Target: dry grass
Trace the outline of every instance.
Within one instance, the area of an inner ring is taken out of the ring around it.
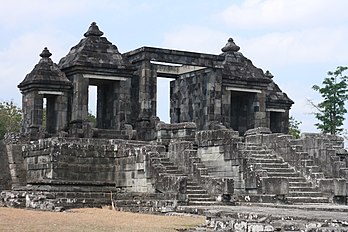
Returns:
[[[115,211],[107,209],[88,208],[71,210],[67,212],[48,212],[28,210],[23,209],[3,208],[0,207],[0,231],[57,231],[122,231],[139,231],[143,232],[150,231],[175,231],[178,229],[191,228],[203,223],[205,219],[203,217],[171,216],[166,216],[143,214],[139,214]]]

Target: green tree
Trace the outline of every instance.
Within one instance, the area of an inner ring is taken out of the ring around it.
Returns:
[[[344,114],[348,112],[345,106],[345,102],[348,98],[348,83],[347,85],[348,77],[344,75],[343,76],[343,72],[348,69],[347,67],[338,66],[335,71],[328,71],[328,77],[324,79],[322,83],[322,87],[315,85],[312,88],[321,94],[323,101],[316,105],[312,103],[312,104],[318,111],[314,116],[320,121],[314,125],[324,133],[328,133],[333,135],[338,134],[344,130],[341,127],[345,121]]]
[[[289,121],[289,130],[288,134],[292,136],[292,137],[296,139],[300,138],[301,130],[300,132],[299,126],[302,122],[301,121],[297,121],[293,116],[290,116]]]
[[[6,102],[0,102],[0,139],[3,139],[5,134],[9,132],[18,132],[20,131],[22,115],[21,110],[19,107],[17,107],[13,101],[8,102],[4,101]]]
[[[93,114],[91,111],[89,111],[87,116],[87,120],[90,122],[93,127],[97,126],[96,125],[96,116],[94,115]]]

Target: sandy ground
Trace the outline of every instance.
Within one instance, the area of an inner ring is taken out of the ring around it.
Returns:
[[[144,214],[139,214],[115,211],[108,209],[87,208],[70,210],[66,212],[46,212],[21,209],[5,208],[0,207],[0,231],[60,231],[132,231],[139,231],[143,232],[150,231],[178,231],[176,229],[191,228],[204,223],[205,219],[204,217],[174,216],[164,216]]]

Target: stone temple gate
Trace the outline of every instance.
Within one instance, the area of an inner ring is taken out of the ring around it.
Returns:
[[[51,54],[46,47],[42,52],[40,61],[18,86],[22,94],[23,121],[21,135],[9,135],[0,145],[0,190],[10,190],[1,192],[1,204],[24,206],[32,208],[52,209],[56,207],[77,207],[115,203],[117,207],[158,211],[164,208],[174,208],[181,204],[217,204],[248,200],[259,202],[346,202],[348,162],[341,137],[307,134],[296,140],[288,135],[289,110],[294,102],[275,84],[271,73],[258,68],[240,52],[240,48],[230,38],[219,55],[174,50],[150,47],[143,47],[121,54],[116,46],[107,40],[96,24],[92,23],[82,40],[75,46],[56,64],[50,58]],[[162,123],[156,114],[157,81],[158,77],[170,78],[170,124]],[[96,125],[90,123],[88,115],[88,93],[90,85],[97,86]]]
[[[208,129],[212,123],[219,124],[237,131],[242,135],[246,130],[259,127],[268,127],[273,132],[287,133],[289,110],[293,102],[278,87],[273,81],[270,73],[257,68],[239,52],[239,47],[230,39],[222,49],[223,53],[219,55],[206,54],[148,47],[143,47],[123,54],[119,53],[118,48],[106,39],[94,22],[85,34],[83,39],[56,65],[50,59],[50,54],[46,47],[41,55],[42,59],[34,69],[19,86],[23,94],[23,106],[24,118],[23,131],[33,133],[42,127],[43,109],[42,98],[47,98],[46,117],[46,132],[52,135],[58,132],[68,129],[71,136],[86,137],[85,131],[88,113],[88,85],[97,85],[97,118],[96,129],[114,130],[115,134],[125,134],[123,130],[131,128],[137,131],[136,139],[147,140],[152,140],[156,137],[154,132],[156,117],[157,76],[175,79],[170,83],[170,111],[171,123],[194,122],[199,130]]]

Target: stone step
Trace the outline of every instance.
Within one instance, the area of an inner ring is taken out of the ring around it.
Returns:
[[[218,205],[222,203],[216,201],[210,200],[212,201],[190,201],[189,200],[188,205],[200,205],[205,206],[214,205]]]
[[[186,187],[187,191],[195,191],[202,190],[202,187],[200,186],[188,185],[188,183]]]
[[[169,174],[183,175],[184,175],[181,171],[177,170],[167,170],[166,172]]]
[[[294,168],[290,168],[288,167],[284,168],[274,167],[263,167],[265,166],[261,167],[269,173],[280,172],[286,172],[291,173],[295,172]]]
[[[253,154],[257,155],[268,154],[272,154],[272,150],[243,150],[241,151],[245,154],[248,154],[253,155]]]
[[[304,176],[299,176],[297,177],[288,177],[289,182],[307,182],[306,178],[302,177]]]
[[[268,172],[268,176],[271,177],[300,177],[300,174],[296,172]]]
[[[170,165],[166,166],[165,167],[167,171],[172,170],[178,170],[178,167],[176,166],[170,166],[172,165],[168,166]]]
[[[311,185],[308,181],[308,183],[304,182],[302,183],[306,183],[306,184],[311,186],[291,186],[289,182],[289,192],[297,192],[301,191],[302,192],[314,192],[318,189],[316,187],[312,187]]]
[[[326,197],[287,197],[286,199],[291,203],[297,204],[312,203],[329,203],[329,199]]]
[[[169,158],[163,157],[159,157],[160,162],[163,163],[172,163]]]
[[[200,188],[201,189],[188,189],[187,187],[186,192],[188,194],[207,194],[207,191]]]
[[[259,145],[253,144],[255,145],[247,144],[246,144],[243,150],[263,150],[266,148],[261,145]]]
[[[191,199],[211,199],[211,198],[207,193],[199,194],[187,193],[188,198]]]
[[[264,168],[287,168],[289,167],[288,163],[284,162],[285,163],[263,163],[262,166]]]
[[[283,160],[279,158],[264,158],[266,159],[260,158],[254,158],[250,161],[252,161],[252,163],[262,163],[260,164],[269,163],[283,163]]]
[[[193,201],[198,202],[205,202],[210,201],[214,201],[216,200],[208,196],[204,197],[194,197],[188,198],[189,202]]]
[[[251,156],[249,157],[256,158],[265,158],[267,159],[272,158],[276,158],[278,157],[274,154],[269,154],[270,153],[266,154],[251,154]]]
[[[290,181],[290,178],[289,180],[289,186],[290,188],[295,187],[293,188],[308,187],[312,187],[312,184],[310,182],[304,181]]]
[[[291,197],[321,197],[324,195],[320,192],[302,192],[299,191],[295,192],[289,192],[288,196]]]

